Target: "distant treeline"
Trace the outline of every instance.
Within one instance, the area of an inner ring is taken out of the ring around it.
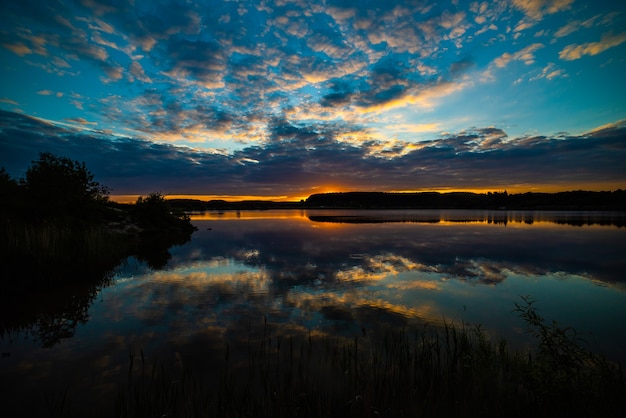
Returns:
[[[573,191],[554,193],[536,193],[508,194],[507,191],[482,194],[463,192],[440,193],[436,192],[406,193],[360,192],[333,193],[317,194],[310,196],[305,203],[307,207],[356,208],[383,209],[408,208],[425,209],[493,209],[564,210],[626,210],[626,191],[620,189],[612,192]]]
[[[506,192],[473,193],[469,192],[452,192],[448,193],[430,192],[407,193],[367,192],[349,192],[314,194],[305,200],[298,202],[249,201],[231,202],[220,200],[205,201],[189,199],[175,199],[168,202],[179,210],[193,211],[216,210],[254,210],[277,209],[314,208],[384,209],[501,209],[526,210],[626,210],[626,190],[619,189],[615,191],[572,191],[553,193],[530,193],[510,194]]]

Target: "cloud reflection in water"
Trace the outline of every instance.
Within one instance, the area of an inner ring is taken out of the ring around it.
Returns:
[[[541,294],[549,282],[566,278],[565,282],[579,280],[587,286],[602,284],[623,297],[625,263],[620,255],[625,248],[624,230],[608,226],[585,226],[581,228],[545,221],[529,223],[530,214],[518,214],[519,221],[500,222],[458,221],[415,223],[353,223],[328,225],[308,221],[306,212],[273,218],[270,212],[248,217],[246,213],[195,220],[200,229],[190,244],[172,250],[172,258],[167,270],[150,274],[139,286],[137,292],[147,305],[166,304],[156,322],[166,321],[166,311],[173,317],[204,318],[210,318],[225,327],[242,316],[270,316],[280,322],[296,323],[309,328],[335,327],[337,321],[350,322],[354,328],[378,325],[395,325],[409,321],[440,323],[443,317],[479,320],[499,321],[491,313],[499,311],[506,314],[494,328],[510,328],[512,306],[522,294]],[[150,308],[143,308],[139,302],[136,315],[155,315]],[[180,326],[181,332],[195,327],[191,322]]]
[[[533,295],[544,318],[573,326],[597,351],[626,360],[626,335],[615,332],[615,324],[626,323],[626,285],[623,273],[626,269],[626,229],[608,225],[571,225],[530,219],[528,214],[520,214],[519,221],[495,222],[474,213],[471,222],[452,222],[463,218],[461,213],[451,213],[446,222],[334,223],[311,222],[306,211],[296,211],[273,218],[273,211],[262,211],[249,217],[247,213],[207,216],[195,222],[199,229],[187,244],[170,249],[171,257],[164,269],[154,270],[132,259],[118,269],[115,284],[102,290],[89,310],[89,322],[79,325],[75,336],[44,351],[28,342],[14,342],[11,368],[6,370],[7,382],[20,381],[20,385],[1,385],[7,394],[38,382],[40,392],[47,390],[46,379],[56,386],[69,376],[85,388],[96,378],[101,388],[115,389],[128,364],[128,351],[142,349],[151,358],[170,364],[177,358],[194,362],[199,373],[213,370],[223,357],[225,346],[245,348],[250,334],[262,330],[265,318],[272,326],[272,336],[298,333],[353,338],[367,332],[366,338],[377,338],[384,327],[428,324],[441,324],[442,320],[482,324],[492,336],[503,336],[513,343],[524,343],[529,337],[524,332],[524,323],[511,311],[521,295]]]

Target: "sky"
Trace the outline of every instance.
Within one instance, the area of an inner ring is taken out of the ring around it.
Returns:
[[[157,192],[172,196],[196,196],[200,198],[298,200],[313,193],[337,191],[506,191],[615,190],[626,185],[626,3],[612,0],[381,1],[375,0],[175,1],[155,0],[0,0],[0,165],[18,179],[42,151],[85,162],[97,180],[111,189],[112,199]]]

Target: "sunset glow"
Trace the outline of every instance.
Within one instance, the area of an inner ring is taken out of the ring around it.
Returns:
[[[299,201],[314,193],[345,191],[470,191],[549,192],[578,189],[613,190],[626,187],[626,81],[626,7],[623,2],[574,0],[499,0],[490,2],[426,1],[243,1],[74,1],[41,3],[0,1],[0,33],[0,166],[19,178],[40,152],[49,152],[85,162],[98,181],[110,187],[112,200],[129,201],[152,192],[203,199]]]

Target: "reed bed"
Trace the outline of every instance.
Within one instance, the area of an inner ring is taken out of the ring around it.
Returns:
[[[108,253],[117,252],[115,248],[118,243],[105,225],[76,225],[48,222],[37,223],[15,222],[8,221],[4,225],[5,251],[17,256],[27,256],[33,263],[42,264],[53,262],[57,263],[67,261],[75,262],[80,257],[96,258]]]
[[[556,324],[545,325],[530,303],[516,307],[538,337],[536,350],[514,350],[503,340],[492,342],[480,326],[446,323],[442,329],[426,327],[412,329],[389,330],[378,334],[360,335],[351,339],[309,335],[271,335],[281,329],[264,323],[261,337],[250,338],[245,349],[235,355],[229,343],[224,346],[223,357],[210,375],[196,375],[193,364],[180,365],[176,368],[166,368],[154,362],[149,365],[141,352],[140,360],[131,354],[127,382],[121,389],[116,402],[115,416],[124,417],[443,417],[453,416],[524,417],[624,416],[626,392],[621,368],[582,348],[574,336]]]
[[[20,280],[4,280],[4,286],[32,288],[48,284],[52,285],[58,281],[68,282],[73,276],[82,277],[86,274],[96,276],[112,269],[129,252],[130,243],[118,234],[112,233],[104,224],[81,224],[46,221],[32,222],[5,220],[0,226],[2,234],[0,245],[0,254],[6,261],[2,263],[4,268],[9,268],[11,274],[7,273],[6,278],[20,278]]]

